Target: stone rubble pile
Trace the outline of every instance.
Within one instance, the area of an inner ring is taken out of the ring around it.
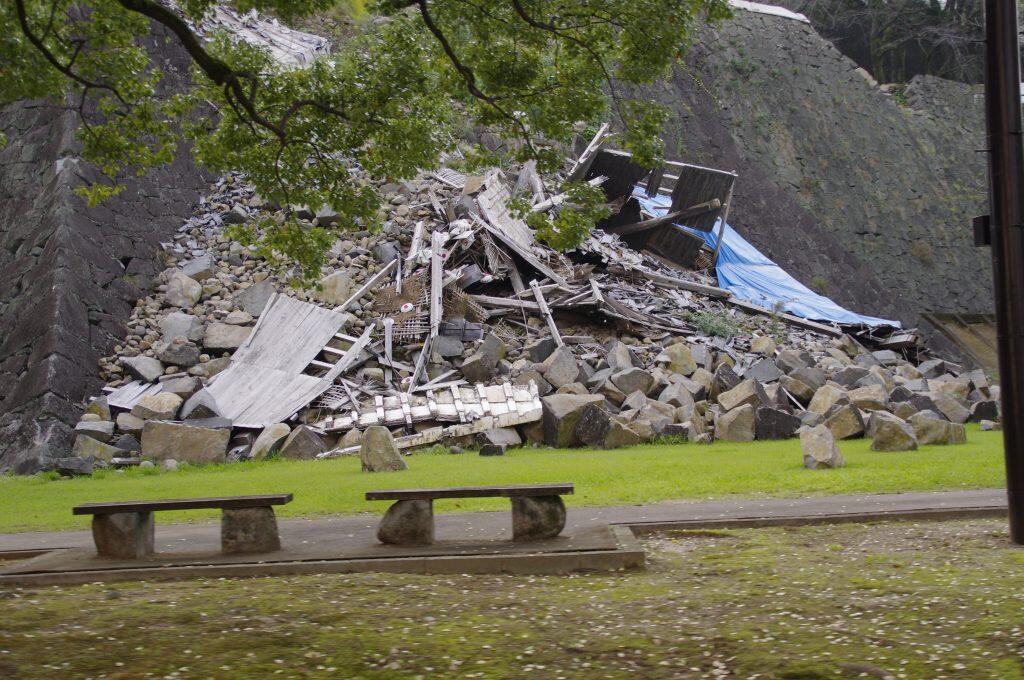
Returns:
[[[469,178],[448,170],[403,183],[378,185],[387,213],[380,232],[354,229],[336,243],[318,289],[295,291],[270,264],[224,234],[226,226],[284,214],[264,201],[238,175],[222,178],[165,250],[168,265],[152,295],[139,301],[128,323],[128,337],[99,365],[111,396],[138,389],[130,407],[112,405],[104,395],[91,402],[78,425],[74,451],[61,472],[86,475],[96,465],[207,463],[279,457],[301,459],[360,454],[365,470],[400,469],[403,435],[422,432],[437,423],[409,420],[407,407],[434,405],[439,392],[477,385],[530,386],[542,404],[534,421],[435,439],[455,451],[477,444],[481,455],[498,455],[521,444],[616,448],[664,438],[701,443],[800,438],[807,468],[838,467],[843,463],[836,441],[869,436],[876,451],[903,451],[922,445],[963,443],[966,421],[998,428],[1000,395],[981,370],[969,370],[914,347],[873,350],[841,330],[735,307],[707,274],[674,268],[598,230],[575,252],[560,255],[536,243],[517,244],[522,224],[507,214],[496,215],[487,201],[535,185],[524,169],[519,179],[495,172]],[[275,292],[346,314],[342,332],[356,337],[368,331],[374,340],[332,390],[290,419],[253,429],[235,427],[205,388],[227,367]],[[350,425],[385,411],[382,404],[400,397],[408,419],[397,427],[382,414],[366,428]],[[338,217],[329,209],[290,208],[311,224],[334,224]],[[393,270],[356,300],[352,296],[387,266]],[[538,193],[534,203],[559,203]],[[432,266],[445,280],[432,285]]]

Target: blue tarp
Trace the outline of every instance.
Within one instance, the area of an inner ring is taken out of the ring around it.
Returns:
[[[900,327],[900,322],[857,314],[838,305],[832,300],[809,289],[764,255],[726,223],[716,266],[716,272],[719,286],[729,291],[736,297],[770,309],[779,304],[782,310],[807,319],[840,323]],[[634,194],[646,212],[656,215],[665,215],[670,205],[670,198],[662,195],[651,198],[639,191]],[[687,231],[701,237],[710,248],[715,248],[719,224],[709,233],[686,228]]]

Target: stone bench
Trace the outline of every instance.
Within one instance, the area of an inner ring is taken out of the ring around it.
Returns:
[[[388,509],[377,530],[377,537],[382,543],[398,545],[428,545],[434,542],[433,500],[478,497],[507,497],[511,499],[513,540],[522,541],[542,540],[556,537],[564,529],[566,513],[561,495],[574,493],[573,483],[505,486],[457,487],[429,489],[383,490],[365,492],[366,500],[396,500]]]
[[[83,504],[73,508],[73,515],[93,515],[92,532],[98,556],[125,559],[141,559],[154,553],[154,527],[153,512],[162,511],[218,508],[222,509],[221,530],[222,552],[226,554],[272,552],[281,549],[275,513],[272,506],[290,503],[293,497],[289,494],[281,494],[149,501],[137,501]]]

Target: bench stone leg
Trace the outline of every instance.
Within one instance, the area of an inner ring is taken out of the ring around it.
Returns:
[[[281,547],[275,513],[271,506],[263,507],[230,509],[226,508],[222,511],[221,529],[222,549],[223,554],[258,553],[279,551]]]
[[[389,507],[378,528],[377,533],[378,540],[385,544],[404,545],[428,545],[434,543],[434,525],[432,500],[399,500]]]
[[[561,496],[551,496],[521,497],[511,497],[512,509],[513,540],[520,541],[528,541],[549,539],[559,535],[565,525],[566,517],[566,510]]]
[[[154,539],[155,527],[152,512],[138,512],[94,515],[92,521],[92,532],[98,556],[123,559],[141,559],[154,553]]]

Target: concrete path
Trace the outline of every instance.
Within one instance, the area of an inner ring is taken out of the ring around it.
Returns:
[[[705,502],[666,502],[646,505],[572,508],[568,510],[566,533],[603,525],[709,521],[754,518],[810,518],[840,515],[855,516],[936,510],[951,511],[998,511],[1006,508],[1006,492],[1002,489],[865,495],[823,496],[800,498],[748,500],[736,499]],[[281,539],[295,542],[315,544],[323,541],[325,536],[344,537],[356,542],[375,542],[374,532],[381,515],[363,514],[280,520]],[[510,511],[440,515],[436,517],[437,540],[479,540],[508,539],[511,533]],[[157,512],[156,542],[158,551],[205,550],[219,550],[219,523],[162,525]],[[0,552],[54,548],[93,546],[90,531],[0,533]],[[387,506],[381,503],[381,514]]]

